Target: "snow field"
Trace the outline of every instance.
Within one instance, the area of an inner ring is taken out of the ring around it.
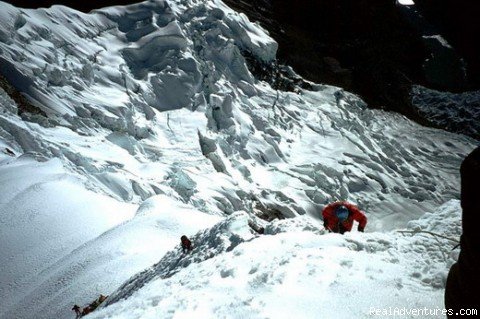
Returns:
[[[0,57],[9,81],[49,117],[18,112],[20,107],[0,88],[0,239],[7,244],[1,246],[0,280],[1,318],[70,318],[72,303],[85,305],[101,293],[112,294],[107,308],[92,316],[121,318],[178,317],[200,313],[208,317],[280,317],[284,315],[312,317],[319,313],[329,316],[361,317],[369,307],[395,304],[439,306],[447,268],[456,257],[447,244],[421,233],[412,236],[395,232],[398,228],[426,229],[459,237],[459,206],[454,201],[439,209],[446,201],[459,198],[458,168],[462,159],[479,142],[464,136],[419,126],[396,114],[369,110],[358,97],[335,87],[313,84],[313,91],[281,92],[260,81],[248,70],[243,53],[248,52],[263,64],[273,60],[278,44],[259,26],[217,1],[148,1],[124,7],[111,7],[85,14],[60,6],[38,10],[18,9],[0,1]],[[322,235],[320,212],[324,205],[338,198],[356,202],[369,218],[366,234]],[[255,215],[266,212],[292,218],[268,224],[266,236],[255,236],[246,225]],[[191,255],[181,256],[177,242],[182,234],[193,236],[197,247]],[[5,154],[8,147],[16,156]]]
[[[19,160],[4,159],[0,168],[0,191],[2,195],[0,203],[0,223],[2,227],[0,238],[3,243],[0,248],[2,263],[0,295],[4,309],[15,300],[16,295],[11,294],[11,290],[26,291],[31,288],[31,283],[35,280],[40,270],[51,265],[70,251],[87,241],[95,238],[107,230],[132,217],[135,209],[133,205],[119,202],[107,197],[86,190],[80,177],[67,173],[58,159],[40,163],[24,155]]]
[[[370,308],[406,307],[411,308],[443,308],[443,289],[449,267],[456,257],[448,254],[454,245],[443,239],[423,234],[400,236],[396,232],[362,234],[354,232],[345,235],[327,234],[320,228],[312,229],[309,219],[300,217],[274,222],[266,227],[267,235],[253,235],[247,236],[249,230],[245,213],[228,218],[207,232],[203,232],[194,237],[196,247],[190,255],[182,256],[178,250],[168,252],[156,265],[132,278],[109,297],[108,305],[90,317],[95,318],[184,318],[195,316],[214,318],[322,318],[370,318]],[[429,213],[411,224],[412,228],[459,236],[459,201],[451,201],[443,206],[434,214]],[[208,243],[239,235],[241,242],[229,240],[230,250],[212,253]],[[230,223],[236,227],[224,227]]]
[[[25,268],[36,274],[26,278],[21,289],[22,294],[17,295],[18,300],[14,300],[18,306],[10,308],[6,307],[1,316],[7,318],[27,318],[32,316],[36,318],[70,318],[72,303],[87,304],[101,293],[108,294],[135,273],[151,265],[162,255],[177,245],[182,234],[192,234],[203,228],[213,225],[219,218],[198,212],[167,197],[160,195],[151,198],[143,203],[132,218],[107,230],[102,234],[76,247],[67,246],[57,251],[53,262],[45,265],[34,264],[31,258],[31,253],[25,254]],[[101,213],[99,205],[90,207]],[[9,300],[6,289],[4,299]],[[46,242],[51,250],[52,243]],[[6,275],[6,282],[12,278]],[[89,196],[83,200],[90,200]],[[39,218],[46,218],[41,214]],[[60,229],[65,225],[59,225]]]

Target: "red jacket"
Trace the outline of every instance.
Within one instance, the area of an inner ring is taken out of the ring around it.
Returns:
[[[192,244],[190,240],[184,235],[181,238],[181,244],[183,252],[189,251],[192,250]]]
[[[322,214],[325,228],[330,230],[330,231],[343,234],[346,231],[351,231],[353,224],[354,219],[359,223],[358,229],[362,231],[365,227],[367,223],[367,218],[363,212],[356,206],[347,202],[339,201],[340,202],[335,202],[328,205],[323,209]],[[337,217],[335,213],[336,208],[342,205],[345,206],[349,211],[349,216],[345,221],[341,223]]]

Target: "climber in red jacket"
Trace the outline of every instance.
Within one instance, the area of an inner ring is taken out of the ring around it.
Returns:
[[[350,203],[343,201],[338,201],[340,202],[335,202],[328,205],[323,209],[322,214],[324,222],[324,227],[331,232],[339,233],[342,234],[347,231],[351,231],[353,224],[354,219],[359,223],[358,227],[358,231],[363,232],[365,227],[367,223],[367,218],[363,212],[356,206]]]
[[[183,253],[186,253],[192,250],[193,249],[192,244],[192,243],[188,238],[188,237],[184,235],[182,236],[181,237],[181,244]]]

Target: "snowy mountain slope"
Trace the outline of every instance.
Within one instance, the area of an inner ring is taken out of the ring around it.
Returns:
[[[393,307],[443,309],[443,289],[448,271],[456,256],[451,251],[453,244],[447,240],[422,234],[402,236],[395,232],[362,234],[350,233],[344,236],[336,234],[324,234],[320,228],[312,228],[309,219],[303,218],[276,221],[269,225],[264,236],[249,235],[248,216],[240,214],[231,216],[210,230],[199,233],[195,238],[196,247],[189,256],[182,257],[178,250],[168,252],[157,264],[132,278],[111,296],[107,305],[90,318],[187,318],[192,316],[210,318],[371,318],[370,309],[387,309]],[[426,214],[409,225],[409,230],[426,230],[458,238],[460,231],[459,201],[451,201],[440,208],[433,214]],[[229,249],[212,249],[212,241],[224,247]],[[210,255],[206,261],[204,255]]]
[[[20,299],[15,301],[18,306],[6,311],[3,315],[6,318],[68,318],[72,315],[70,310],[72,302],[86,304],[101,293],[107,293],[111,291],[137,272],[149,266],[165,253],[177,245],[180,233],[193,234],[203,228],[209,227],[218,222],[219,217],[204,214],[172,200],[162,195],[151,198],[144,202],[138,209],[133,218],[89,241],[82,245],[36,274],[36,278],[28,278],[28,283],[20,287],[24,294]],[[9,300],[8,296],[4,299]]]
[[[35,82],[24,91],[36,98],[50,118],[34,119],[42,125],[20,122],[10,113],[1,118],[4,134],[11,142],[11,147],[19,152],[34,151],[48,157],[58,157],[70,168],[87,177],[92,188],[125,201],[140,202],[152,194],[165,192],[165,177],[185,180],[198,186],[188,195],[174,179],[170,184],[180,197],[209,212],[223,213],[244,208],[239,196],[249,195],[274,206],[288,216],[306,213],[316,215],[319,206],[336,197],[348,197],[363,204],[376,215],[375,205],[386,196],[398,197],[419,214],[432,205],[436,205],[457,194],[456,170],[461,157],[476,143],[467,138],[420,127],[398,116],[364,109],[356,97],[332,87],[318,87],[316,92],[287,93],[274,91],[265,84],[257,83],[246,67],[240,49],[253,52],[259,60],[272,60],[277,45],[260,28],[218,2],[199,3],[186,1],[175,2],[155,1],[130,6],[105,9],[87,15],[62,7],[54,7],[50,10],[19,10],[4,4],[4,30],[12,30],[2,46],[3,58],[19,73]],[[218,192],[219,188],[206,192],[203,186],[205,176],[214,176],[225,181],[221,188],[227,188],[236,195],[216,194],[219,200],[212,203],[212,192]],[[427,188],[433,195],[416,191]],[[264,181],[275,178],[276,186]],[[46,70],[32,75],[40,66]],[[7,74],[15,81],[19,74]],[[281,181],[291,184],[285,190]],[[262,184],[270,188],[262,193]],[[271,199],[287,196],[279,201]]]
[[[396,229],[451,199],[458,198],[458,169],[461,159],[479,142],[467,137],[422,127],[396,114],[368,110],[360,99],[338,88],[314,85],[314,91],[280,92],[255,79],[248,69],[242,53],[249,52],[262,64],[275,59],[277,44],[258,26],[218,1],[183,1],[149,1],[125,7],[112,7],[85,14],[60,6],[37,10],[22,10],[0,2],[0,53],[2,74],[49,117],[19,112],[19,106],[0,88],[0,148],[13,150],[15,156],[2,155],[0,162],[0,179],[5,182],[1,199],[2,235],[7,243],[1,250],[11,256],[8,263],[0,263],[0,273],[7,274],[0,295],[5,304],[0,311],[0,318],[69,318],[69,303],[85,303],[100,293],[108,294],[131,276],[157,261],[174,246],[183,233],[191,235],[214,222],[203,214],[226,216],[240,210],[253,214],[268,211],[291,217],[304,215],[321,225],[319,213],[323,205],[334,199],[346,199],[358,203],[371,219],[366,231],[382,231]],[[136,207],[150,204],[150,197],[161,194],[169,198],[170,204],[154,204],[159,215],[131,218]],[[184,220],[181,211],[190,210],[192,218]],[[168,220],[176,220],[177,226],[169,227]],[[3,228],[11,226],[15,226],[3,235]],[[22,267],[15,267],[23,260],[28,260]]]
[[[85,242],[95,238],[111,228],[132,217],[135,209],[134,205],[119,202],[109,197],[86,190],[82,179],[66,171],[59,160],[55,159],[45,162],[38,162],[27,155],[23,155],[14,161],[6,156],[0,156],[0,194],[0,223],[2,227],[0,234],[0,250],[1,262],[0,283],[0,294],[2,301],[2,311],[12,304],[17,296],[11,291],[26,292],[38,278],[39,271],[50,266],[56,261]]]
[[[413,104],[418,110],[422,114],[430,121],[439,127],[443,127],[451,131],[457,132],[471,136],[475,138],[480,138],[480,92],[476,91],[458,93],[442,92],[425,88],[421,86],[414,86],[411,93]]]

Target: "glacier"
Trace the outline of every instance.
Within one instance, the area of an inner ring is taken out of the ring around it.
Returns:
[[[446,271],[456,258],[450,242],[439,244],[436,238],[419,233],[408,236],[397,229],[429,229],[458,238],[460,232],[459,167],[462,160],[479,142],[467,136],[423,127],[395,113],[369,109],[360,98],[340,88],[312,83],[310,90],[280,91],[250,72],[245,56],[252,56],[260,66],[274,63],[278,45],[261,26],[217,0],[158,0],[95,10],[88,15],[60,5],[45,9],[20,9],[0,1],[0,74],[32,104],[27,109],[4,87],[0,89],[0,234],[2,262],[0,266],[0,318],[70,318],[73,303],[85,304],[100,293],[111,294],[105,307],[91,317],[106,318],[164,318],[198,315],[206,317],[333,317],[345,304],[342,295],[352,302],[344,311],[345,318],[366,316],[369,307],[405,304],[442,308]],[[324,205],[339,198],[357,203],[370,219],[365,234],[353,233],[343,236],[324,233],[320,213]],[[194,239],[195,250],[190,256],[179,256],[178,241],[183,233]],[[260,237],[250,231],[248,219],[265,226],[266,235]],[[330,296],[339,296],[339,302],[327,308]],[[283,217],[270,222],[259,218]]]

